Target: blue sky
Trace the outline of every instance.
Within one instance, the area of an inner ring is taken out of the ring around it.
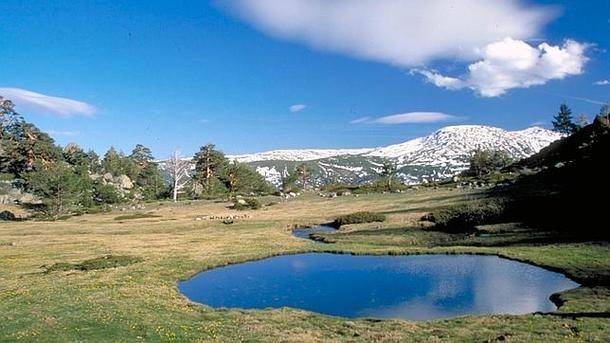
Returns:
[[[462,124],[482,124],[517,130],[539,123],[547,126],[560,103],[567,102],[576,114],[593,115],[610,96],[610,2],[606,0],[575,1],[462,1],[463,8],[454,8],[449,1],[403,1],[239,0],[224,2],[188,1],[21,1],[3,0],[0,4],[3,19],[0,25],[0,95],[13,99],[26,118],[48,132],[62,145],[72,141],[102,153],[111,145],[128,152],[137,142],[149,146],[157,157],[165,157],[178,147],[186,156],[211,141],[227,153],[242,153],[284,148],[372,147],[401,142],[447,125]]]

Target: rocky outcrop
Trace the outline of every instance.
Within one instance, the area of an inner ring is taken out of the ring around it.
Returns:
[[[106,173],[102,175],[98,174],[91,174],[90,177],[91,179],[96,181],[99,180],[105,185],[110,185],[114,186],[117,190],[123,194],[130,191],[134,189],[134,184],[132,180],[126,175],[122,174],[117,176],[112,176],[114,175],[110,173]]]
[[[0,184],[0,204],[39,204],[42,202],[37,197],[30,193],[24,192],[20,189],[16,187],[9,181],[2,181]]]
[[[119,188],[125,190],[130,190],[132,189],[134,185],[130,178],[126,175],[119,175],[113,179],[115,185]]]

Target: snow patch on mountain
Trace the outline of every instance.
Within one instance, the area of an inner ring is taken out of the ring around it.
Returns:
[[[241,162],[249,163],[257,168],[265,167],[258,171],[274,184],[279,184],[281,177],[277,171],[271,172],[274,165],[281,166],[284,171],[293,167],[298,163],[307,162],[313,169],[311,175],[313,184],[320,185],[329,182],[341,182],[350,183],[369,182],[377,178],[380,173],[383,159],[388,159],[398,166],[398,175],[404,182],[411,184],[448,178],[459,173],[468,168],[470,155],[475,149],[503,150],[516,159],[525,158],[537,152],[562,136],[562,134],[539,127],[533,127],[518,131],[508,131],[500,128],[480,125],[460,125],[442,128],[427,136],[413,139],[405,142],[384,147],[367,149],[330,149],[278,150],[248,155],[237,155],[228,157]]]
[[[244,163],[248,163],[262,161],[269,161],[273,160],[282,161],[309,161],[337,156],[350,155],[359,155],[367,153],[374,149],[366,148],[364,149],[304,149],[282,150],[276,150],[252,154],[232,155],[227,156],[229,159]]]
[[[268,181],[275,185],[277,185],[281,184],[282,179],[283,175],[281,172],[277,171],[275,167],[272,167],[260,166],[256,168],[256,171],[261,175]]]
[[[412,165],[419,165],[453,167],[461,168],[468,164],[468,158],[475,149],[504,150],[514,158],[518,159],[530,156],[557,139],[562,138],[561,134],[538,127],[534,127],[519,131],[507,131],[500,128],[478,125],[459,125],[446,127],[436,131],[429,136],[417,138],[406,142],[376,149],[364,155],[395,159],[399,166]]]

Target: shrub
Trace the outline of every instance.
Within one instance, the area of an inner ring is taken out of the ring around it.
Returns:
[[[94,186],[94,200],[99,203],[106,204],[113,204],[121,202],[121,195],[115,187],[111,185],[107,184],[103,184],[100,182],[96,182]]]
[[[116,221],[123,220],[141,219],[148,218],[156,218],[161,217],[160,215],[156,215],[151,213],[141,213],[136,213],[124,215],[123,215],[115,217],[114,220],[118,220]]]
[[[253,210],[260,209],[262,206],[260,202],[257,199],[253,198],[241,198],[235,200],[233,205],[232,208],[236,210]]]
[[[101,257],[90,259],[76,264],[60,262],[61,263],[56,263],[46,268],[46,272],[59,271],[79,270],[84,271],[104,269],[125,266],[136,263],[142,262],[143,258],[124,255],[106,255]]]
[[[470,168],[463,173],[468,176],[480,176],[488,174],[494,171],[500,170],[512,163],[512,159],[507,152],[499,150],[482,150],[478,149],[473,151],[473,153],[469,160]]]
[[[363,211],[361,212],[357,212],[341,216],[335,219],[332,225],[336,227],[339,227],[343,225],[351,224],[355,224],[377,222],[383,222],[386,218],[384,214],[372,212]]]
[[[435,211],[422,218],[436,224],[435,228],[439,229],[440,231],[452,233],[470,232],[474,231],[476,225],[489,224],[500,222],[508,216],[507,201],[500,199],[486,200],[470,202],[466,204],[443,208]]]
[[[16,218],[15,214],[10,211],[7,210],[3,210],[5,211],[0,212],[0,220],[8,221],[12,221],[16,220]]]

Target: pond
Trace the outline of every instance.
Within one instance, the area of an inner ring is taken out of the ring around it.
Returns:
[[[292,230],[293,237],[294,236],[300,238],[307,239],[311,239],[311,234],[318,233],[331,233],[337,231],[337,229],[331,226],[325,225],[318,225],[304,228],[300,228]]]
[[[399,318],[421,320],[480,314],[519,314],[554,311],[556,307],[549,299],[551,294],[580,286],[563,275],[534,266],[493,256],[463,255],[367,256],[361,256],[319,253],[308,253],[274,257],[261,260],[226,266],[202,272],[190,279],[179,284],[180,291],[190,299],[213,307],[255,309],[289,307],[343,317]]]

